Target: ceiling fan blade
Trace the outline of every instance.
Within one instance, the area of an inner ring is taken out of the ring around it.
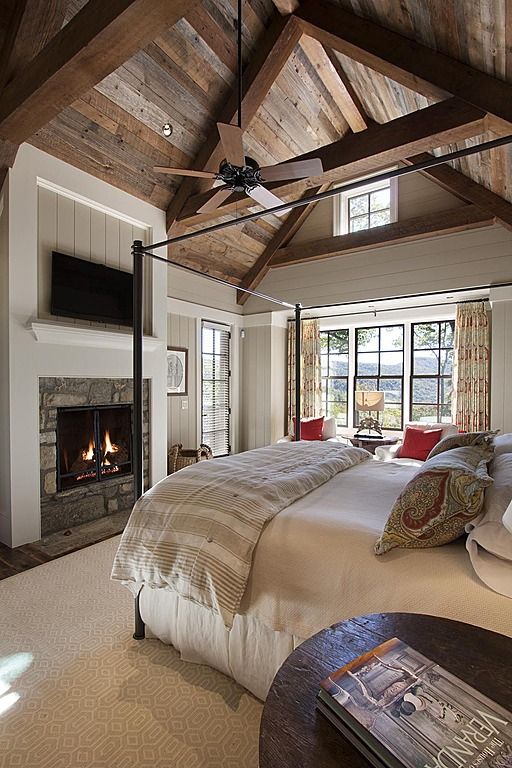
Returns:
[[[273,193],[259,184],[257,187],[247,192],[247,194],[265,208],[270,208],[284,204],[284,201],[279,198]],[[289,208],[285,209],[274,215],[282,216],[288,213],[292,209]]]
[[[277,165],[264,167],[260,169],[261,176],[264,181],[277,181],[291,179],[299,179],[323,174],[323,168],[322,161],[318,158],[299,161],[282,163]]]
[[[208,213],[212,212],[218,208],[232,193],[232,189],[224,186],[218,188],[218,191],[204,204],[197,211],[197,213]]]
[[[245,158],[242,139],[243,133],[239,127],[229,124],[217,123],[217,126],[226,160],[233,165],[241,167],[245,165]]]
[[[214,173],[189,169],[171,168],[170,167],[154,166],[153,171],[161,173],[195,177],[211,179],[216,179],[217,175]]]

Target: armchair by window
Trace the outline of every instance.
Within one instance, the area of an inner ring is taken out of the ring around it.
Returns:
[[[392,461],[396,463],[406,464],[416,466],[421,466],[424,462],[417,459],[409,458],[400,458],[399,454],[402,440],[395,444],[390,446],[378,446],[375,450],[375,459],[382,461]],[[457,434],[458,430],[456,425],[444,423],[434,423],[408,422],[405,426],[404,434],[409,426],[416,429],[427,430],[442,430],[441,439],[453,434]]]
[[[326,441],[327,440],[335,442],[340,442],[336,436],[336,421],[335,417],[326,417],[323,422],[322,441]],[[294,430],[293,421],[291,421],[289,425],[289,434],[277,440],[278,443],[285,442],[292,442],[294,438]],[[309,420],[307,419],[302,419],[301,424]]]

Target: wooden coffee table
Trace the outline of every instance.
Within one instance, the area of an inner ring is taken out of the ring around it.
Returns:
[[[316,710],[315,703],[320,681],[332,671],[395,635],[508,709],[512,709],[512,639],[466,624],[425,615],[396,613],[367,615],[346,621],[324,630],[303,643],[289,656],[276,675],[265,703],[260,730],[260,768],[368,768],[367,760]]]

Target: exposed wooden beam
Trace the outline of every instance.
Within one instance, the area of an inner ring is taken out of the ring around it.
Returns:
[[[247,128],[277,77],[288,60],[301,36],[300,28],[294,17],[282,18],[277,16],[258,44],[243,75],[244,89],[242,104],[242,129]],[[202,146],[192,166],[196,170],[213,169],[222,159],[222,150],[216,125],[214,125]],[[167,231],[169,232],[194,188],[194,180],[185,178],[182,182],[167,211]],[[231,123],[237,114],[237,93],[233,92],[218,115],[216,122]]]
[[[66,0],[17,0],[7,39],[2,49],[0,67],[0,90],[34,58],[60,29],[64,21],[67,4]]]
[[[273,4],[282,15],[287,15],[292,13],[297,10],[300,4],[300,0],[273,0]]]
[[[89,0],[85,6],[50,40],[39,54],[21,70],[4,89],[0,103],[0,137],[19,144],[29,138],[67,106],[113,71],[134,53],[158,35],[164,26],[171,26],[200,0]]]
[[[469,205],[462,207],[411,219],[399,221],[379,227],[292,246],[279,249],[271,260],[270,267],[284,266],[344,255],[376,248],[408,242],[492,225],[495,221],[494,217],[476,206]]]
[[[326,182],[334,183],[359,177],[398,162],[407,156],[463,140],[482,133],[484,129],[485,113],[456,99],[449,99],[380,125],[376,124],[357,134],[350,134],[331,144],[309,152],[295,159],[307,159],[318,157],[322,160],[324,171],[322,176],[310,179],[306,182],[276,182],[267,186],[280,195],[294,194],[298,188],[303,192],[304,186],[313,187]],[[240,211],[253,205],[253,201],[239,194],[233,195],[213,214],[196,214],[197,209],[214,194],[210,191],[190,197],[177,219],[185,226],[195,225],[236,210]]]
[[[300,44],[312,64],[317,70],[321,79],[342,113],[352,131],[357,132],[364,130],[368,127],[368,122],[362,106],[353,88],[343,72],[340,64],[334,53],[326,49],[320,42],[309,36],[305,35],[301,39]]]
[[[4,44],[0,53],[0,92],[2,92],[8,82],[30,62],[56,33],[61,28],[64,18],[67,4],[66,0],[18,0],[14,8]],[[13,166],[18,148],[18,143],[14,143],[8,140],[0,140],[0,187],[2,186],[9,168]]]
[[[304,33],[316,38],[323,44],[387,76],[405,86],[428,97],[439,97],[449,93],[487,112],[512,122],[512,85],[473,68],[466,64],[383,27],[367,19],[362,18],[324,0],[304,0],[294,14],[301,21]]]
[[[339,79],[339,88],[342,94],[342,103],[341,108],[345,117],[351,128],[354,132],[358,132],[368,128],[372,121],[369,118],[358,96],[335,53],[324,46],[324,50],[337,74]]]
[[[461,199],[477,206],[482,210],[495,217],[497,222],[512,232],[512,204],[500,196],[456,170],[446,163],[423,171],[421,173],[449,192]],[[406,164],[411,165],[426,160],[432,156],[428,153],[421,153],[403,160]]]
[[[292,210],[285,221],[269,242],[264,251],[244,277],[241,283],[241,288],[255,289],[270,269],[270,263],[278,249],[283,248],[287,245],[309,216],[316,205],[316,202],[302,207],[298,207]],[[240,290],[237,293],[237,304],[244,305],[250,295]],[[330,185],[326,184],[307,191],[303,196],[313,194],[325,191]]]

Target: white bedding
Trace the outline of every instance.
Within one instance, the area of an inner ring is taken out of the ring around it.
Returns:
[[[349,617],[370,612],[404,611],[431,614],[460,620],[512,636],[512,604],[509,599],[490,591],[474,574],[463,541],[441,547],[422,550],[395,550],[381,557],[373,555],[373,545],[400,490],[417,469],[412,467],[372,461],[348,470],[285,509],[267,525],[255,550],[252,571],[241,608],[230,634],[224,627],[220,617],[165,590],[144,589],[141,596],[141,613],[151,631],[165,642],[171,642],[187,660],[207,663],[230,675],[260,698],[265,697],[274,674],[296,643],[326,626]]]

